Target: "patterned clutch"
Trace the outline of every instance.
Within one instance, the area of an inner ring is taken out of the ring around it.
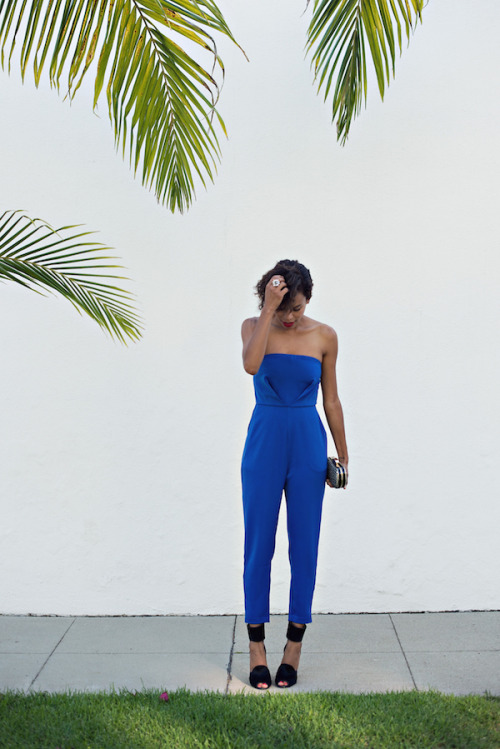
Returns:
[[[346,485],[346,473],[344,468],[341,464],[337,458],[333,458],[329,457],[327,463],[327,477],[330,482],[334,488],[344,488]]]

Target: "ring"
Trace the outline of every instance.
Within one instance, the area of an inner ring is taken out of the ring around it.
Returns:
[[[276,287],[280,285],[280,281],[279,279],[275,279],[272,281],[272,285]]]

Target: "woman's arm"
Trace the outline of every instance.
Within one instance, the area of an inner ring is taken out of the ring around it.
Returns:
[[[327,422],[335,444],[339,460],[347,471],[348,467],[348,453],[345,432],[343,412],[337,389],[336,370],[336,365],[338,349],[338,340],[335,331],[325,325],[324,338],[324,353],[322,363],[322,374],[321,381],[323,397],[323,404]]]
[[[273,276],[266,287],[264,305],[259,318],[248,319],[243,322],[241,331],[243,343],[243,365],[246,372],[253,375],[258,372],[266,351],[267,343],[274,313],[279,306],[288,289],[282,276]],[[272,281],[276,278],[280,280],[279,286],[273,286]]]

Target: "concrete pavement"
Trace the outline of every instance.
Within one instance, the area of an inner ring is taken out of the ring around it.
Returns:
[[[85,690],[89,691],[154,688],[168,691],[183,687],[193,690],[215,690],[225,693],[243,692],[261,694],[248,686],[248,643],[243,616],[90,617],[0,616],[0,690],[49,691]],[[500,611],[482,612],[410,613],[316,615],[305,636],[298,683],[290,690],[271,689],[279,693],[322,690],[360,692],[435,689],[444,693],[500,695]],[[266,645],[270,670],[274,677],[285,644],[286,616],[274,615],[266,628]]]

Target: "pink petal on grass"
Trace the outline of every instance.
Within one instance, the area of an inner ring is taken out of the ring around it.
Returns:
[[[169,696],[167,692],[162,692],[160,696],[160,700],[167,702],[168,702],[169,698]]]

